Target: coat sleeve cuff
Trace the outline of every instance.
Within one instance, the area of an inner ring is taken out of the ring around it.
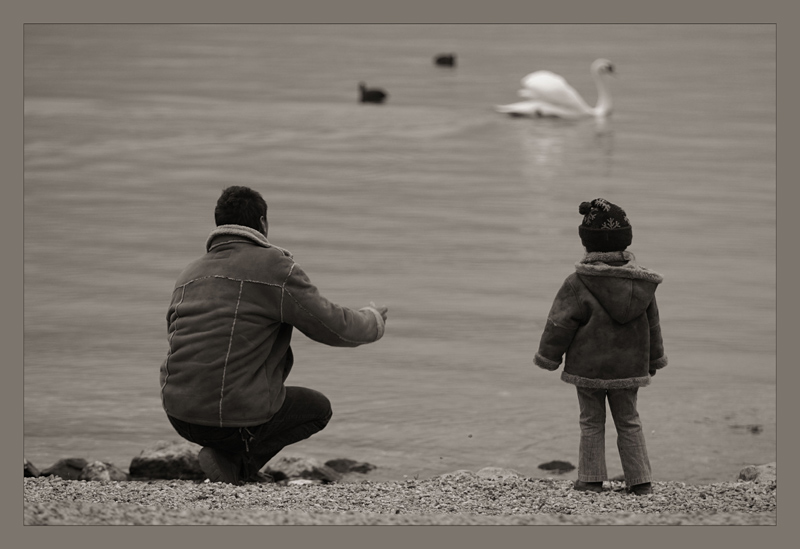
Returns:
[[[538,353],[537,352],[533,360],[534,364],[546,370],[553,371],[559,368],[561,361],[556,362],[545,357]]]
[[[667,366],[668,360],[666,356],[663,356],[655,360],[650,361],[649,366],[649,370],[657,370]]]
[[[385,322],[383,318],[378,310],[372,307],[365,307],[359,310],[362,311],[369,311],[375,316],[377,324],[377,336],[375,341],[379,340],[383,337],[385,330]]]

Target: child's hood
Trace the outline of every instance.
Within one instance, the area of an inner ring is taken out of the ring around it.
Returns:
[[[614,320],[620,323],[627,323],[645,312],[652,301],[657,287],[664,280],[661,275],[637,264],[632,252],[624,251],[622,252],[592,252],[585,255],[584,259],[576,264],[576,272],[586,287]]]

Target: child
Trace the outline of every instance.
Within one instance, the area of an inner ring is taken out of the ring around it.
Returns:
[[[568,276],[557,294],[549,314],[534,363],[542,368],[553,371],[561,365],[562,355],[567,354],[561,380],[577,386],[581,433],[579,452],[578,480],[574,484],[575,490],[600,492],[607,477],[604,438],[607,399],[618,434],[617,443],[628,492],[638,495],[652,493],[650,467],[642,427],[636,407],[638,387],[647,386],[657,370],[667,365],[659,324],[659,316],[654,293],[662,279],[660,275],[637,264],[632,253],[625,251],[632,241],[632,229],[624,210],[601,198],[580,204],[579,212],[585,216],[578,232],[586,251],[584,258],[576,264],[576,271]]]

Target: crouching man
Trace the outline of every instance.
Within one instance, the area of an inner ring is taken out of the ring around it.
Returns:
[[[174,429],[184,438],[203,447],[198,455],[201,467],[211,481],[238,484],[258,480],[260,469],[284,447],[310,437],[327,426],[332,414],[330,401],[313,389],[284,385],[294,362],[290,342],[294,327],[316,342],[339,347],[354,347],[379,340],[384,332],[388,308],[372,304],[356,311],[333,303],[324,298],[288,252],[268,242],[267,203],[257,191],[237,185],[222,191],[214,213],[217,226],[206,240],[206,253],[186,267],[176,282],[167,314],[169,351],[160,371],[162,404]]]

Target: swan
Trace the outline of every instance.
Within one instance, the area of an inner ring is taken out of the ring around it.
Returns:
[[[614,75],[614,65],[607,59],[599,58],[591,64],[590,72],[596,84],[598,95],[596,106],[591,108],[575,89],[567,83],[563,77],[549,71],[541,70],[529,74],[521,80],[523,88],[517,93],[526,100],[506,105],[498,105],[494,108],[499,112],[515,116],[525,116],[575,118],[590,116],[605,118],[612,113],[613,105],[610,91],[605,80],[605,75]]]
[[[359,83],[360,97],[360,101],[363,103],[381,103],[387,98],[387,93],[381,89],[378,88],[368,89],[363,81]]]

